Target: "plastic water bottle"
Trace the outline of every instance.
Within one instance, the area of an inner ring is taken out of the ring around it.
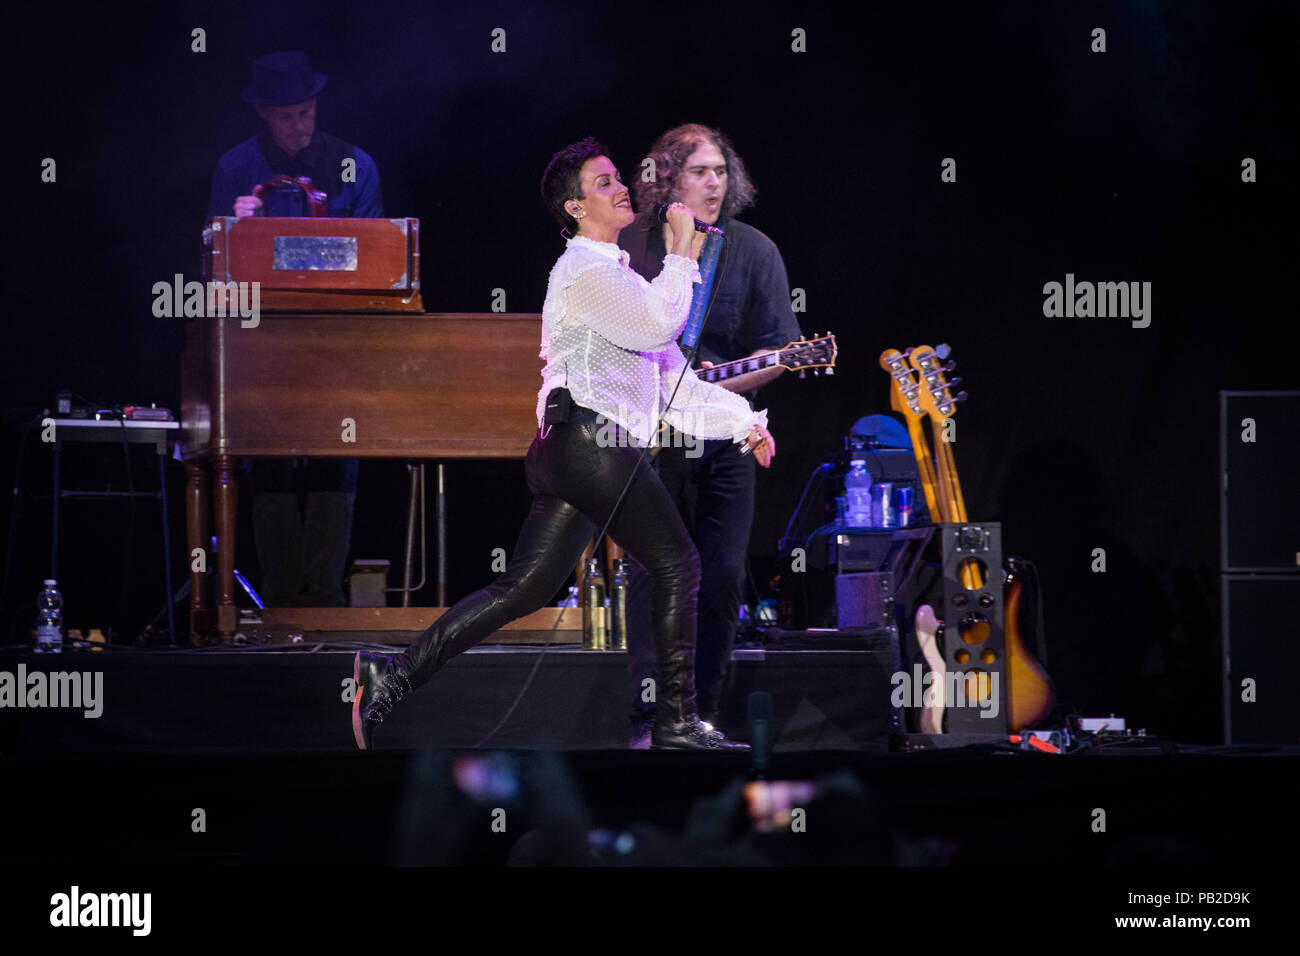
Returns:
[[[62,612],[63,600],[55,579],[45,579],[43,588],[39,594],[37,603],[38,611],[36,653],[61,653],[63,648],[63,625]]]
[[[608,601],[610,609],[609,621],[608,650],[627,650],[627,611],[626,606],[629,583],[625,559],[614,559],[613,564],[613,577],[610,584]]]
[[[845,476],[846,516],[847,524],[851,527],[872,527],[870,491],[872,480],[864,459],[853,459],[850,470]]]

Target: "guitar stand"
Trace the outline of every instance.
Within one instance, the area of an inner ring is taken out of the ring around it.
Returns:
[[[918,750],[1008,743],[1008,700],[1000,522],[953,522],[933,525],[940,536],[943,590],[942,618],[945,622],[942,655],[946,674],[964,674],[957,682],[957,699],[948,703],[944,711],[944,734],[902,734],[902,750]]]

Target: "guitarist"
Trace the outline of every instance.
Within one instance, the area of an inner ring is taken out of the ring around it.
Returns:
[[[640,214],[619,236],[619,245],[630,254],[630,267],[650,281],[659,273],[666,249],[666,230],[651,213],[656,203],[684,202],[704,222],[726,232],[712,283],[710,310],[699,340],[696,365],[703,368],[780,348],[803,337],[792,309],[786,268],[776,245],[762,232],[733,218],[752,204],[756,191],[739,156],[720,130],[689,123],[664,132],[648,152],[654,163],[653,182],[639,176],[633,186]],[[770,443],[743,457],[731,441],[706,441],[694,445],[669,438],[655,459],[660,476],[675,498],[701,558],[696,675],[700,719],[716,724],[723,686],[737,629],[753,513],[757,464],[768,468],[775,450]],[[629,682],[634,696],[630,748],[648,749],[655,708],[645,697],[643,681],[654,674],[654,655],[650,632],[650,585],[645,572],[631,560],[628,605]],[[717,383],[753,401],[755,391],[784,372],[780,366],[727,378]],[[693,252],[701,250],[705,237],[697,232]]]

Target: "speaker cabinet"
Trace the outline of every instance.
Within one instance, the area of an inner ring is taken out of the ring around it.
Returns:
[[[1222,575],[1224,707],[1225,742],[1229,744],[1300,744],[1300,698],[1295,683],[1300,677],[1300,636],[1296,627],[1296,610],[1300,605],[1300,575]]]
[[[1259,392],[1224,391],[1220,393],[1221,547],[1221,570],[1225,573],[1256,572],[1300,574],[1300,446],[1300,392],[1264,391]]]
[[[835,577],[837,628],[885,628],[895,626],[893,580],[890,572],[842,574]]]

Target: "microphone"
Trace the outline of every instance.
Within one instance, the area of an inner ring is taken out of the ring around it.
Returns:
[[[698,219],[694,219],[694,225],[695,231],[708,235],[712,234],[720,236],[725,236],[725,231],[705,223]],[[666,203],[659,203],[654,206],[653,213],[656,221],[662,224],[667,221],[667,211],[670,204]]]

